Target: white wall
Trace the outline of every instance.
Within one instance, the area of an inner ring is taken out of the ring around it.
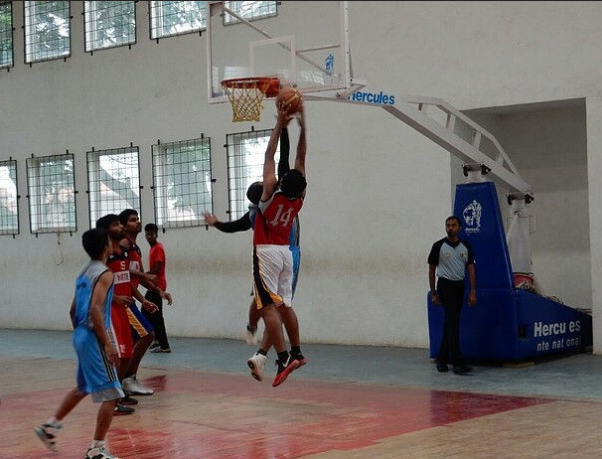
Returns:
[[[586,114],[584,100],[575,100],[492,108],[484,110],[470,110],[465,113],[495,135],[511,158],[523,177],[532,187],[536,199],[528,207],[533,216],[531,241],[533,252],[533,270],[545,295],[556,297],[565,304],[578,308],[589,309],[592,303],[589,227],[589,208],[587,170],[587,145],[585,121]],[[509,219],[511,209],[507,202],[505,193],[500,193],[500,206],[504,217]],[[459,162],[452,182],[461,180]]]
[[[85,153],[91,149],[118,148],[132,143],[140,147],[142,167],[142,220],[153,219],[149,146],[154,142],[190,139],[202,133],[212,138],[215,208],[218,217],[226,219],[227,197],[225,135],[248,129],[232,123],[228,105],[208,106],[205,91],[205,36],[187,35],[155,42],[148,40],[147,2],[138,2],[138,43],[132,47],[100,51],[91,56],[83,52],[80,2],[72,2],[74,55],[65,62],[55,61],[26,66],[22,62],[21,6],[15,2],[16,67],[0,74],[0,159],[17,158],[22,232],[16,238],[0,237],[0,274],[4,288],[0,305],[0,327],[68,329],[67,311],[75,276],[86,259],[79,242],[82,231],[88,228]],[[451,159],[449,154],[377,107],[311,102],[307,105],[308,131],[308,198],[301,216],[303,259],[296,302],[303,341],[314,342],[428,347],[425,295],[428,287],[426,257],[432,241],[443,236],[443,221],[452,207]],[[525,163],[525,178],[546,186],[559,171],[569,174],[574,187],[542,188],[543,219],[556,223],[553,202],[567,199],[574,203],[602,193],[599,128],[602,123],[599,44],[602,40],[602,6],[595,2],[349,2],[354,76],[368,80],[367,90],[439,97],[464,110],[570,99],[586,99],[587,112],[566,130],[577,133],[587,124],[587,142],[578,139],[579,163],[560,150],[550,164],[541,149],[536,149],[543,162]],[[176,303],[166,314],[170,335],[234,338],[242,335],[249,301],[251,234],[225,235],[211,229],[173,229],[159,236],[167,248],[169,285]],[[62,153],[66,150],[76,155],[79,231],[71,237],[63,234],[58,247],[56,235],[31,236],[27,214],[25,157]],[[552,236],[535,243],[537,274],[557,287],[556,296],[592,305],[596,318],[602,293],[595,286],[590,297],[587,270],[590,257],[593,283],[602,276],[599,235],[602,215],[592,203],[589,210],[589,232],[586,206],[574,213],[585,231],[573,231],[571,271],[567,270]],[[510,142],[518,129],[513,118],[499,119],[499,133]],[[529,121],[538,129],[559,128],[565,121],[538,116]],[[273,107],[268,104],[257,129],[271,128]],[[521,161],[528,146],[520,142],[516,145]],[[57,265],[57,249],[65,260]]]

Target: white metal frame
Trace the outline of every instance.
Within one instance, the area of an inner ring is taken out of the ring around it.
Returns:
[[[379,106],[389,113],[412,127],[469,165],[469,170],[480,169],[480,173],[491,173],[507,186],[513,199],[525,199],[527,204],[534,198],[530,185],[522,179],[518,171],[494,136],[451,105],[440,99],[425,97],[398,97],[394,105],[364,103],[348,100],[349,96],[366,85],[364,81],[354,79],[351,73],[351,60],[349,38],[348,1],[339,2],[340,46],[344,46],[344,87],[322,86],[318,88],[299,88],[305,99],[317,101],[324,100],[375,106]],[[327,49],[334,45],[325,45],[321,48],[307,49],[296,49],[294,36],[274,38],[256,26],[225,7],[221,1],[208,2],[207,75],[209,103],[219,103],[228,101],[226,96],[215,96],[212,91],[213,76],[212,71],[211,15],[226,11],[266,38],[250,43],[251,68],[254,72],[254,53],[259,46],[278,44],[291,52],[291,69],[296,71],[295,59],[300,58],[319,68],[321,67],[307,58],[304,53],[321,49]],[[468,142],[454,132],[456,122],[461,122],[472,133],[472,143]],[[432,117],[428,110],[435,108],[444,114],[445,120],[443,124]],[[495,154],[487,153],[482,146],[483,139],[487,139],[495,150]]]
[[[342,47],[344,58],[342,69],[341,82],[328,85],[319,85],[304,87],[298,87],[299,91],[305,94],[310,94],[322,92],[337,92],[349,95],[366,85],[362,80],[354,80],[351,74],[351,68],[349,38],[348,1],[339,1],[339,44],[327,44],[317,47],[302,49],[296,48],[295,38],[290,36],[274,37],[239,15],[227,8],[224,1],[208,1],[207,6],[207,38],[206,42],[207,68],[207,84],[208,104],[229,102],[225,93],[218,94],[214,93],[215,82],[213,72],[213,48],[211,18],[216,15],[226,12],[234,17],[246,26],[252,29],[265,38],[258,40],[249,43],[250,51],[250,71],[255,72],[254,53],[258,47],[278,44],[284,49],[290,52],[291,58],[291,76],[294,80],[289,82],[295,85],[297,72],[296,59],[301,59],[320,70],[323,68],[305,55],[311,52]],[[270,75],[253,75],[247,75],[261,77]]]

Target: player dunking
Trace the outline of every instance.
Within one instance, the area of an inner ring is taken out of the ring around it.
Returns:
[[[255,182],[247,189],[247,197],[251,203],[248,211],[238,220],[231,222],[220,222],[214,215],[205,213],[204,217],[207,224],[223,232],[231,233],[253,229],[263,188],[263,182]],[[298,320],[292,304],[277,309],[280,314],[291,343],[291,352],[297,356],[301,364],[305,364],[306,360],[301,353],[299,339]],[[264,370],[267,359],[267,353],[271,346],[267,333],[264,333],[261,346],[258,350],[247,362],[251,370],[251,374],[257,381],[262,381],[264,376]],[[299,220],[297,215],[292,225],[289,240],[289,245],[293,258],[292,296],[294,297],[300,264],[299,231]],[[289,161],[290,145],[288,127],[282,127],[280,135],[280,156],[278,164],[278,177],[283,177],[290,169]],[[253,298],[249,310],[249,320],[246,332],[246,343],[253,345],[258,343],[255,334],[259,320],[261,316]]]
[[[278,182],[276,177],[275,154],[281,130],[290,122],[292,116],[279,105],[277,120],[267,146],[263,171],[263,191],[254,228],[253,274],[255,301],[264,323],[269,340],[278,354],[277,366],[278,370],[272,385],[276,387],[284,382],[290,373],[303,364],[305,360],[301,354],[298,346],[293,346],[290,355],[286,349],[282,327],[282,317],[276,308],[291,305],[293,281],[293,258],[289,246],[289,239],[293,223],[302,206],[306,188],[305,169],[306,145],[306,130],[303,108],[298,114],[300,131],[294,168],[284,174]]]

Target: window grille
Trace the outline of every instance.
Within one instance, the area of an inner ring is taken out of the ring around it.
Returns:
[[[30,64],[37,62],[70,57],[70,49],[71,27],[70,5],[70,1],[24,1],[25,63]]]
[[[18,196],[17,192],[18,188],[17,183],[17,160],[9,160],[7,161],[0,161],[0,235],[12,235],[19,234],[19,219]]]
[[[248,21],[253,21],[270,17],[277,16],[277,1],[227,1],[223,3],[225,7],[244,19]],[[226,13],[225,12],[223,21],[225,25],[240,23],[241,21],[230,14]]]
[[[4,2],[0,2],[0,68],[9,68],[14,66],[13,34],[12,4],[9,0]]]
[[[269,130],[251,131],[227,135],[227,162],[228,176],[229,210],[230,221],[236,220],[246,213],[250,204],[246,196],[246,191],[251,184],[257,181],[263,181],[263,167],[266,149],[272,130]],[[275,160],[277,165],[279,157],[280,146],[278,144]]]
[[[211,145],[210,138],[199,138],[197,139],[152,145],[153,169],[153,188],[155,204],[155,220],[157,225],[166,228],[175,228],[201,226],[205,224],[203,216],[204,212],[213,213],[213,206],[211,156]]]
[[[199,31],[206,29],[206,24],[207,14],[205,1],[150,1],[150,29],[151,39],[157,39]]]
[[[70,154],[42,157],[32,157],[26,159],[30,223],[30,233],[50,233],[73,232],[77,231],[75,178],[74,173],[74,156]]]
[[[136,14],[135,1],[84,1],[84,17],[85,51],[92,52],[97,50],[123,46],[130,46],[136,43]]]
[[[119,214],[124,210],[129,208],[137,210],[140,216],[140,189],[139,152],[138,147],[131,146],[126,148],[87,152],[88,184],[88,192],[90,219],[90,227],[94,228],[98,219],[107,214]]]

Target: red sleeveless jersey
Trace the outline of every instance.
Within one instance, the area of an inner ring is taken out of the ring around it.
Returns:
[[[142,271],[142,256],[140,247],[130,237],[126,237],[129,242],[130,246],[129,252],[130,268],[137,271]],[[133,289],[137,289],[139,285],[140,281],[139,276],[131,276],[131,280]]]
[[[282,192],[278,191],[267,201],[260,203],[254,227],[254,234],[253,241],[254,245],[270,244],[277,245],[289,245],[291,228],[296,217],[303,205],[303,198],[298,198],[289,200]]]
[[[106,264],[114,274],[114,295],[127,296],[132,296],[132,289],[130,279],[130,261],[128,251],[121,247],[118,252],[112,252],[108,259]]]

